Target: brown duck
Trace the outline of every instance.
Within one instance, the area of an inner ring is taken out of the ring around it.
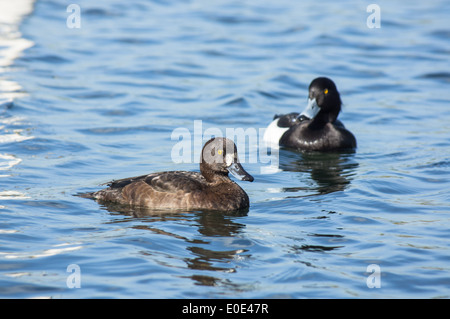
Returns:
[[[238,179],[251,182],[255,179],[243,169],[238,159],[236,147],[233,141],[225,138],[214,138],[206,142],[202,150],[200,165],[200,172],[178,171],[168,171],[117,180],[104,184],[110,187],[91,193],[80,194],[82,197],[95,199],[99,202],[106,202],[152,209],[196,209],[231,211],[249,208],[249,197],[243,189],[229,178],[228,173],[232,173]]]

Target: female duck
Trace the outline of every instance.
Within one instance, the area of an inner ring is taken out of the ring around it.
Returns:
[[[333,81],[324,77],[320,77],[313,80],[309,87],[309,98],[307,108],[300,114],[296,113],[292,113],[284,115],[275,115],[273,122],[268,127],[264,135],[264,140],[273,145],[279,145],[300,150],[315,151],[330,151],[356,148],[356,140],[353,134],[345,128],[342,122],[337,119],[342,104],[339,93]]]
[[[107,183],[108,188],[92,193],[82,194],[83,197],[95,199],[100,202],[107,202],[154,209],[200,209],[230,211],[245,209],[249,207],[249,198],[245,191],[227,176],[230,171],[237,179],[253,182],[253,177],[246,172],[238,161],[236,146],[233,141],[225,138],[213,138],[204,145],[202,152],[200,166],[200,172],[176,171],[168,171],[117,180]]]

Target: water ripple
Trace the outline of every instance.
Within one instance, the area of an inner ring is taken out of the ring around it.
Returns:
[[[448,298],[448,263],[449,159],[448,122],[445,116],[448,105],[448,21],[443,2],[383,3],[380,29],[367,27],[366,4],[280,1],[134,1],[102,0],[81,5],[82,28],[67,28],[65,7],[55,1],[39,1],[21,26],[10,11],[0,10],[0,249],[1,297],[26,298],[383,298]],[[171,157],[173,129],[188,129],[191,143],[204,132],[194,132],[194,121],[202,120],[203,128],[265,128],[275,114],[301,111],[307,104],[309,82],[317,76],[329,76],[336,82],[345,106],[339,117],[358,139],[356,152],[328,153],[300,153],[281,148],[278,168],[269,173],[261,170],[262,163],[244,163],[256,180],[242,185],[250,197],[251,209],[243,214],[223,214],[205,211],[185,211],[168,213],[104,205],[74,195],[80,192],[97,190],[107,180],[165,170],[199,170],[198,163],[174,163]],[[68,264],[80,265],[82,273],[82,289],[69,289],[66,284]],[[380,265],[382,289],[370,289],[366,284],[369,264]]]

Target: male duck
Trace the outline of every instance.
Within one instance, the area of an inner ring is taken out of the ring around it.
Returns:
[[[307,107],[301,114],[297,113],[292,113],[284,115],[275,115],[273,122],[267,128],[263,138],[268,144],[285,146],[294,149],[312,151],[331,151],[356,148],[356,140],[353,134],[345,128],[342,122],[337,119],[342,104],[339,93],[334,82],[326,77],[318,77],[312,81],[309,87],[309,99]]]

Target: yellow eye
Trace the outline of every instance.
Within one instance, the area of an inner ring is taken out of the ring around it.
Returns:
[[[222,152],[222,150],[218,150],[218,154],[221,155],[222,155],[223,150]]]
[[[324,91],[324,94],[328,94],[328,90],[327,87]]]

